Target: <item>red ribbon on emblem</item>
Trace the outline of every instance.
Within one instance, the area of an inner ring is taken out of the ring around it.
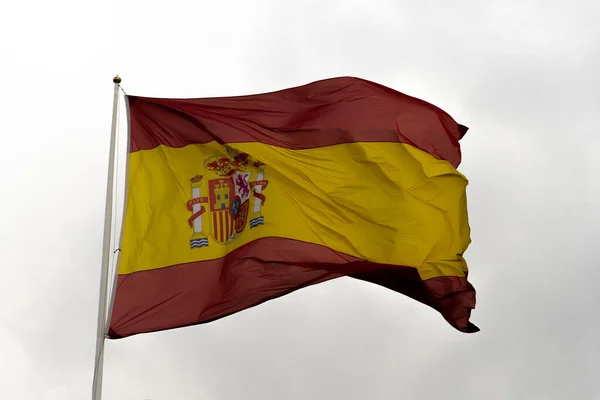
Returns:
[[[250,182],[250,186],[254,189],[253,191],[253,195],[261,201],[261,205],[263,205],[266,199],[265,195],[256,192],[255,187],[257,186],[261,187],[261,190],[264,190],[267,186],[269,181],[265,180],[259,180],[261,181],[256,181]]]
[[[189,211],[193,211],[193,210],[192,206],[196,204],[205,203],[209,202],[208,201],[208,197],[199,197],[188,201],[186,204]],[[194,220],[200,216],[205,213],[206,209],[202,205],[200,209],[200,210],[192,215],[188,220],[190,227],[193,227],[193,224]]]

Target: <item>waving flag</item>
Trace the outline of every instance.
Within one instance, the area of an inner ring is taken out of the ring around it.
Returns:
[[[209,322],[316,283],[346,276],[381,285],[433,307],[459,331],[472,332],[479,330],[468,321],[475,304],[475,291],[467,280],[468,270],[463,255],[470,242],[465,191],[467,179],[456,170],[461,158],[459,141],[467,130],[442,110],[430,104],[369,81],[355,78],[336,78],[270,93],[235,97],[192,99],[171,99],[128,96],[130,142],[127,199],[117,287],[108,336],[115,338]]]

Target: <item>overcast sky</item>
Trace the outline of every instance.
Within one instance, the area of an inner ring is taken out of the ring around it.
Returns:
[[[195,97],[247,94],[280,89],[334,76],[351,75],[373,80],[436,104],[470,129],[462,142],[463,162],[459,169],[469,178],[468,197],[473,242],[466,255],[478,302],[471,320],[483,330],[473,336],[452,329],[437,312],[398,294],[364,282],[342,279],[311,287],[210,324],[107,342],[103,393],[105,400],[426,399],[599,399],[600,305],[600,209],[600,133],[600,1],[489,0],[485,1],[305,0],[240,1],[144,0],[109,1],[5,1],[0,8],[0,134],[2,142],[0,214],[0,399],[76,400],[90,398],[94,355],[107,162],[112,104],[112,77],[119,72],[125,92],[142,96]],[[124,108],[119,125],[126,134]]]

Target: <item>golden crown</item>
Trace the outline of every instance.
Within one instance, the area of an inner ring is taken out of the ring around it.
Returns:
[[[207,163],[207,169],[214,172],[218,175],[225,176],[229,175],[232,171],[241,170],[246,170],[248,163],[248,155],[243,153],[239,155],[232,158],[228,158],[224,157],[222,158],[216,159]]]
[[[203,178],[203,176],[201,175],[197,175],[191,178],[191,182],[194,183],[200,182]]]

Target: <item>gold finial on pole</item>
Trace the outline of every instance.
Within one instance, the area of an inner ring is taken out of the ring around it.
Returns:
[[[118,74],[113,78],[113,83],[118,84],[120,84],[121,83],[121,79]]]

